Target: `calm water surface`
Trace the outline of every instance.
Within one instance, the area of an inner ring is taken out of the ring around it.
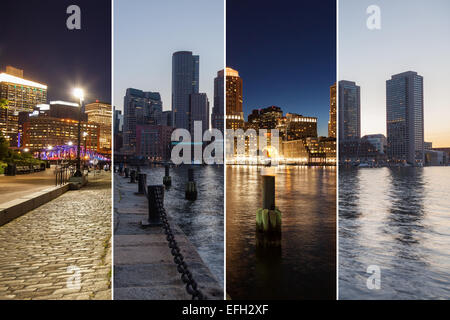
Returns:
[[[172,186],[168,189],[166,189],[164,202],[166,210],[169,215],[179,226],[197,249],[202,259],[223,287],[224,263],[224,211],[223,166],[194,166],[194,175],[197,186],[198,194],[198,199],[194,201],[185,200],[185,185],[188,175],[187,170],[190,166],[181,166],[170,169],[170,174],[172,178]],[[165,169],[161,166],[153,166],[142,171],[147,173],[147,180],[148,184],[162,184]]]
[[[450,299],[450,167],[415,168],[339,169],[339,299]],[[369,265],[378,265],[381,269],[381,288],[377,290],[368,290],[366,283],[368,276],[366,270]]]
[[[336,168],[318,168],[294,166],[281,166],[275,169],[276,179],[276,206],[282,211],[282,231],[281,248],[265,249],[256,245],[255,224],[256,210],[261,207],[261,171],[266,169],[252,166],[227,166],[227,213],[226,217],[227,239],[226,247],[227,293],[233,300],[242,299],[334,299],[336,290],[336,248],[335,244],[336,236],[335,226],[336,220]]]

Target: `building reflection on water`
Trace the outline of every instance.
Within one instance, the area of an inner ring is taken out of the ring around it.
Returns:
[[[450,256],[450,225],[448,218],[450,211],[450,200],[447,194],[450,178],[450,169],[443,167],[432,167],[420,168],[409,167],[401,168],[391,168],[363,169],[339,169],[339,299],[441,299],[450,297]],[[381,270],[381,290],[369,290],[366,285],[367,275],[366,270],[369,265],[378,265]]]
[[[334,299],[336,289],[335,256],[336,220],[336,167],[281,166],[271,169],[276,176],[276,206],[281,210],[282,220],[282,233],[279,246],[261,246],[261,236],[256,234],[255,226],[256,210],[261,207],[261,173],[267,173],[267,168],[252,166],[227,166],[226,182],[227,186],[227,252],[227,292],[231,299]]]

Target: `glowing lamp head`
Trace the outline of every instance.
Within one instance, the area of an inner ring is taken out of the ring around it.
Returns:
[[[82,101],[84,100],[84,93],[83,89],[79,88],[75,88],[73,91],[73,95],[77,98]]]
[[[29,152],[29,150],[30,149],[26,148],[22,151],[27,152]]]
[[[87,132],[83,132],[83,137],[85,137],[89,134]]]
[[[47,150],[48,149],[49,150],[53,150],[53,147],[52,146],[48,146]]]
[[[68,143],[69,146],[72,146],[73,144],[72,140],[71,142],[70,140]]]

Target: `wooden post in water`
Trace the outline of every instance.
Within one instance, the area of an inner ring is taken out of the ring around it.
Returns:
[[[189,168],[188,171],[188,181],[186,184],[185,198],[188,200],[195,201],[197,198],[197,191],[196,184],[194,180],[194,173],[193,168]]]
[[[258,209],[256,215],[256,219],[257,241],[258,245],[269,246],[276,246],[281,245],[281,212],[275,205],[275,176],[271,175],[262,175],[262,208]]]
[[[263,202],[262,204],[264,209],[274,210],[275,208],[275,176],[268,175],[264,175],[262,176],[263,186]]]
[[[171,181],[170,170],[170,166],[166,164],[165,167],[165,176],[163,178],[163,184],[167,187],[171,186]]]

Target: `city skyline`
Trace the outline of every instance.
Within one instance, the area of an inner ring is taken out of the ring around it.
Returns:
[[[374,2],[367,0],[344,0],[339,2],[339,80],[346,80],[355,81],[361,88],[361,135],[374,134],[386,134],[386,96],[385,83],[392,75],[413,70],[424,77],[424,125],[425,141],[433,142],[433,147],[448,147],[450,143],[450,132],[446,120],[450,115],[450,107],[447,95],[450,80],[447,76],[449,67],[448,57],[450,53],[450,43],[446,40],[450,31],[450,22],[447,15],[450,9],[450,2],[443,0],[436,0],[424,6],[422,1],[410,1],[400,0],[395,2],[382,0],[377,3],[380,9],[381,17],[381,30],[369,30],[366,25],[366,20],[369,16],[365,11]],[[352,33],[352,37],[345,36]]]
[[[163,105],[163,111],[172,110],[172,54],[179,51],[190,51],[200,56],[199,83],[199,92],[205,92],[210,102],[214,99],[214,80],[218,71],[224,68],[224,60],[223,21],[224,13],[223,2],[202,0],[193,3],[189,2],[149,2],[141,0],[125,1],[115,0],[114,34],[115,38],[115,56],[114,63],[115,73],[121,76],[114,79],[114,92],[119,93],[114,95],[114,104],[118,110],[123,110],[123,103],[122,98],[127,88],[135,88],[147,91],[160,92]],[[150,20],[147,16],[147,12],[156,12]],[[139,43],[139,50],[129,50]]]
[[[272,105],[277,106],[288,112],[317,117],[319,121],[318,129],[320,136],[327,136],[330,105],[330,88],[336,81],[336,6],[334,1],[323,1],[311,3],[284,1],[260,1],[256,7],[252,2],[229,0],[227,4],[227,67],[237,70],[243,80],[244,114],[246,119],[253,109],[265,108]]]

